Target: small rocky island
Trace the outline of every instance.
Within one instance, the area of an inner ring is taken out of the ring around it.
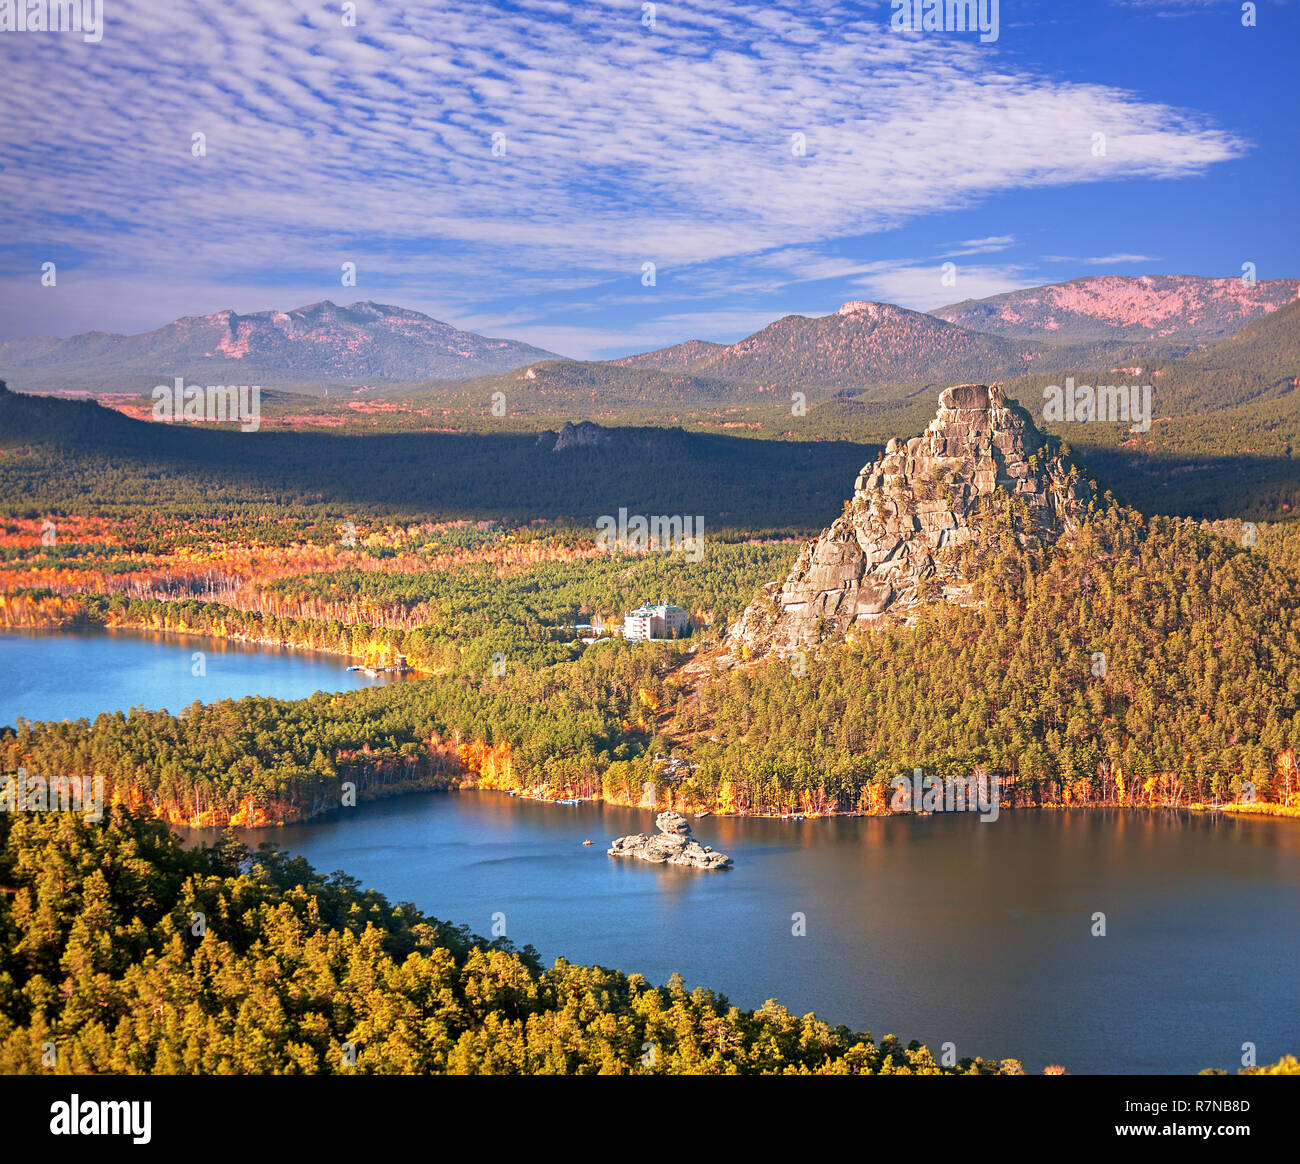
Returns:
[[[692,835],[691,826],[685,817],[676,812],[664,811],[656,816],[657,835],[640,834],[617,838],[608,850],[609,856],[632,857],[655,863],[667,863],[705,869],[720,869],[732,866],[731,858],[699,843]]]

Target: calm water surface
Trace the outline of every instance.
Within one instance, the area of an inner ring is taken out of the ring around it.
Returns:
[[[693,822],[699,839],[732,855],[736,868],[721,873],[674,869],[609,858],[604,849],[614,836],[653,829],[653,813],[594,805],[552,806],[490,793],[422,794],[358,807],[327,820],[249,834],[250,841],[273,840],[326,871],[341,869],[396,900],[487,934],[494,913],[505,913],[508,936],[544,955],[622,968],[663,983],[674,970],[748,1008],[776,996],[792,1010],[873,1032],[955,1045],[958,1056],[1020,1057],[1031,1071],[1056,1062],[1073,1072],[1192,1072],[1211,1066],[1236,1070],[1244,1042],[1256,1043],[1261,1063],[1300,1049],[1300,829],[1295,821],[1120,812],[1004,813],[992,824],[968,816],[796,822],[708,818]],[[85,716],[139,705],[176,711],[193,702],[253,694],[294,697],[373,684],[336,657],[182,637],[92,633],[0,635],[0,722]],[[195,650],[206,653],[206,678],[190,673]],[[1093,914],[1106,914],[1107,936],[1092,937]],[[793,936],[794,914],[805,915],[806,937]]]
[[[319,690],[341,691],[392,681],[345,670],[353,660],[341,656],[208,639],[196,636],[122,631],[89,630],[74,632],[0,632],[0,726],[14,726],[18,717],[34,720],[75,719],[140,706],[177,712],[197,700],[207,702],[256,694],[281,698],[304,698]],[[194,652],[204,653],[206,675],[193,675]]]
[[[952,1041],[958,1056],[1020,1057],[1032,1071],[1057,1062],[1072,1072],[1181,1072],[1239,1067],[1242,1043],[1254,1042],[1261,1063],[1300,1049],[1300,830],[1294,821],[1103,811],[1005,813],[988,825],[966,816],[793,822],[707,818],[693,822],[698,837],[735,858],[732,870],[702,873],[607,857],[611,837],[654,828],[651,812],[592,805],[553,806],[486,792],[418,795],[354,808],[334,819],[248,834],[251,843],[274,840],[326,871],[341,869],[390,896],[487,934],[495,912],[505,913],[508,937],[535,945],[548,962],[557,956],[640,972],[657,983],[680,971],[689,986],[708,985],[748,1008],[775,996],[797,1014],[813,1010],[829,1021],[939,1046]],[[1092,937],[1093,913],[1106,914],[1106,937]],[[791,934],[796,912],[806,917],[806,937]]]

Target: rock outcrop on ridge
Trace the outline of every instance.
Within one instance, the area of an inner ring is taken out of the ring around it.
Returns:
[[[614,437],[600,425],[590,421],[584,420],[577,424],[566,421],[558,434],[552,431],[544,432],[538,439],[538,445],[548,445],[553,453],[561,453],[576,448],[600,447],[611,443]]]
[[[730,633],[731,643],[749,656],[805,649],[886,617],[902,615],[921,602],[941,598],[960,602],[968,591],[957,571],[954,550],[977,536],[976,520],[995,491],[1004,490],[1027,503],[1014,529],[1020,542],[1048,542],[1077,527],[1095,493],[1091,484],[1059,451],[1059,443],[1039,433],[1027,411],[1004,399],[1001,387],[969,384],[947,388],[940,394],[937,414],[923,434],[905,441],[891,440],[880,458],[862,469],[844,513],[817,538],[805,546],[789,576],[753,603]]]
[[[670,811],[658,813],[656,825],[660,831],[657,835],[640,834],[617,838],[608,850],[609,856],[632,857],[655,863],[668,863],[706,869],[727,868],[733,863],[730,857],[702,845],[693,838],[690,824],[681,814]]]

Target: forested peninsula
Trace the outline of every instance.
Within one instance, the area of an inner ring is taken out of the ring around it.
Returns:
[[[288,702],[258,698],[0,728],[2,771],[39,779],[103,777],[111,800],[146,807],[175,824],[265,824],[304,819],[358,799],[428,788],[478,787],[694,811],[805,815],[887,811],[890,781],[919,767],[928,774],[997,776],[1003,805],[1215,805],[1288,814],[1300,806],[1296,759],[1300,736],[1300,534],[1294,526],[1260,526],[1255,544],[1243,545],[1239,527],[1142,516],[1118,505],[1093,517],[1071,543],[1036,552],[999,533],[996,511],[978,553],[965,562],[972,602],[925,604],[906,622],[885,622],[848,642],[825,642],[801,661],[729,657],[721,632],[763,581],[792,558],[793,545],[732,546],[732,570],[690,565],[675,554],[574,557],[544,591],[527,565],[513,571],[485,565],[395,575],[367,569],[274,587],[318,587],[332,601],[382,599],[391,613],[424,603],[419,628],[353,627],[285,616],[274,626],[281,641],[317,646],[367,641],[373,650],[403,651],[428,677],[379,689]],[[5,605],[62,602],[103,623],[224,632],[267,616],[201,600],[11,593]],[[702,626],[692,638],[674,642],[582,644],[567,626],[675,587],[689,594]],[[484,601],[462,608],[467,593]]]

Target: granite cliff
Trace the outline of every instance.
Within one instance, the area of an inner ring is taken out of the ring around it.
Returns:
[[[806,648],[884,618],[902,616],[919,603],[937,599],[961,602],[969,590],[958,567],[956,551],[979,536],[980,524],[999,491],[1022,502],[1012,507],[1012,527],[1020,543],[1048,543],[1076,528],[1094,496],[1093,485],[1060,453],[1058,443],[1037,431],[1028,412],[1003,397],[1001,387],[967,384],[943,390],[935,417],[921,436],[889,442],[880,458],[862,469],[843,514],[817,538],[806,545],[784,583],[770,585],[731,631],[732,646],[751,656]]]

